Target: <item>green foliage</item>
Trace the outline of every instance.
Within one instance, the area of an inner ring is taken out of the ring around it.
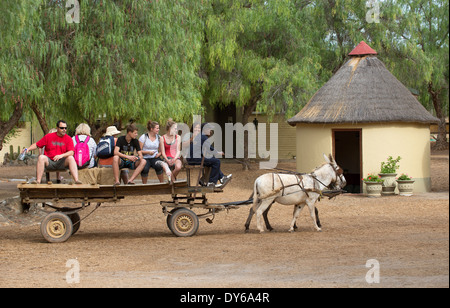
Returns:
[[[367,177],[362,179],[364,183],[365,182],[369,182],[382,183],[383,181],[380,176],[379,176],[375,174],[368,174],[368,176]]]
[[[412,176],[411,178],[408,174],[402,174],[396,179],[399,180],[412,180]]]
[[[307,20],[313,18],[306,9],[299,9],[294,1],[231,1],[212,0],[206,21],[206,44],[204,50],[205,71],[208,83],[204,99],[212,105],[225,106],[232,103],[239,107],[256,108],[257,111],[264,112],[271,116],[278,112],[286,112],[291,115],[297,112],[313,94],[318,85],[317,78],[321,67],[319,62],[320,58],[314,44],[314,38],[309,35],[310,26]]]
[[[348,53],[363,39],[375,49],[390,71],[409,87],[419,90],[421,102],[429,109],[434,108],[441,118],[448,113],[448,61],[449,57],[448,0],[392,0],[380,1],[380,23],[366,22],[367,9],[365,0],[314,1],[294,0],[178,0],[170,1],[124,0],[116,1],[88,0],[80,1],[80,23],[67,24],[65,1],[34,0],[3,0],[0,15],[0,125],[20,103],[26,112],[31,113],[30,104],[34,104],[49,124],[62,117],[71,123],[87,122],[93,127],[100,120],[106,124],[134,120],[143,124],[150,119],[163,122],[170,117],[178,121],[191,121],[193,114],[203,113],[202,103],[222,107],[233,103],[247,113],[254,110],[267,113],[270,117],[281,112],[288,118],[295,114],[346,60]]]
[[[399,167],[399,164],[398,164],[401,159],[401,157],[399,156],[395,159],[394,160],[392,156],[389,156],[386,162],[381,162],[381,169],[380,173],[387,173],[385,174],[392,173],[396,173],[396,171]]]

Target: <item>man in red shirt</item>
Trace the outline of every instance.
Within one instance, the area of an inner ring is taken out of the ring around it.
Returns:
[[[78,170],[74,156],[74,146],[72,138],[66,134],[67,132],[67,122],[60,120],[57,123],[57,132],[45,135],[42,139],[30,146],[26,151],[27,152],[40,148],[44,148],[44,155],[39,155],[37,165],[36,183],[40,183],[45,169],[49,171],[63,170],[68,167],[74,180],[75,184],[83,184],[78,179]]]

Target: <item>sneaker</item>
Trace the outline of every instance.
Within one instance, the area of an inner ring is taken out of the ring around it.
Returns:
[[[206,187],[210,187],[211,188],[212,187],[213,189],[216,185],[212,182],[209,182],[206,186]]]
[[[233,174],[230,174],[227,176],[222,177],[219,181],[222,185],[223,184],[228,180],[231,179],[232,175]]]

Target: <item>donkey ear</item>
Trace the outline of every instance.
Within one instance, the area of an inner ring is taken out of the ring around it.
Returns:
[[[329,160],[328,156],[323,153],[323,156],[325,160],[327,163],[331,163],[330,158]]]
[[[335,162],[335,160],[332,154],[329,154],[329,159],[331,162]]]

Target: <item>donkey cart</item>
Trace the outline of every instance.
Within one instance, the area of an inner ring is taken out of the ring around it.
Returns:
[[[97,185],[83,184],[79,185],[61,184],[32,184],[22,183],[17,186],[20,192],[20,196],[23,208],[29,208],[33,204],[42,204],[44,209],[48,213],[44,218],[40,227],[41,235],[49,242],[65,242],[78,231],[81,221],[87,217],[105,202],[117,202],[126,197],[131,197],[147,195],[153,195],[170,194],[173,200],[160,202],[163,212],[167,217],[167,226],[176,236],[187,237],[196,234],[199,227],[199,218],[205,218],[210,224],[216,213],[228,209],[236,209],[243,205],[250,204],[252,200],[237,202],[214,204],[209,203],[206,196],[209,193],[218,193],[223,192],[223,188],[196,186],[190,186],[188,180],[181,180],[174,183],[160,183],[129,185]],[[94,207],[90,213],[81,219],[79,212],[90,207]],[[205,213],[197,215],[192,209],[206,209]],[[66,206],[70,203],[77,205]]]

